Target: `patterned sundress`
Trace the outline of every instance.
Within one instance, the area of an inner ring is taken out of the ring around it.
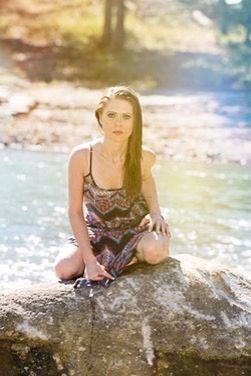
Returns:
[[[135,254],[137,245],[140,240],[148,231],[147,226],[139,226],[142,219],[149,211],[147,203],[142,193],[136,195],[130,199],[127,195],[124,187],[116,189],[105,189],[98,186],[95,181],[92,174],[92,159],[93,149],[90,143],[90,154],[89,173],[84,178],[83,190],[84,196],[84,216],[92,249],[96,258],[115,279],[122,272],[124,267],[132,260]],[[108,287],[112,280],[106,277],[98,281],[87,280],[86,278],[78,278],[73,287],[91,287],[97,285],[102,285]],[[71,235],[67,241],[78,246],[76,239]]]

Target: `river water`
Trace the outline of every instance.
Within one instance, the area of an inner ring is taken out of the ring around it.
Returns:
[[[159,193],[159,201],[165,217],[169,222],[172,235],[171,255],[189,253],[236,269],[243,274],[250,275],[251,267],[251,167],[232,164],[213,165],[196,162],[170,162],[159,160],[154,169],[154,173]],[[58,251],[65,243],[71,232],[67,215],[67,153],[49,153],[8,149],[0,149],[1,166],[0,171],[1,187],[0,240],[0,285],[2,289],[10,289],[42,282],[55,281],[56,279],[52,271],[53,262]]]

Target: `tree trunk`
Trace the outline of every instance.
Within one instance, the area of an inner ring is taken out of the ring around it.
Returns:
[[[113,0],[105,0],[104,19],[103,32],[101,40],[101,44],[105,47],[109,46],[111,44],[112,34],[112,16]]]
[[[250,0],[242,0],[242,6],[243,18],[244,20],[243,25],[245,28],[245,44],[249,45],[250,43],[251,25],[251,15]]]
[[[251,43],[250,40],[250,35],[251,31],[249,27],[250,26],[246,26],[246,30],[244,31],[246,31],[245,35],[246,33],[245,38],[245,44],[248,45]]]
[[[220,0],[219,4],[219,8],[220,26],[221,30],[223,34],[227,34],[228,30],[228,6],[225,2],[225,0]]]
[[[118,0],[116,1],[117,9],[116,16],[117,16],[114,34],[113,35],[113,47],[115,50],[119,50],[123,49],[125,37],[124,21],[125,19],[125,9],[124,0]]]

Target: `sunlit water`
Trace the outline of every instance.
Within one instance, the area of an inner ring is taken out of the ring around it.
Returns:
[[[169,222],[172,234],[171,256],[181,253],[189,253],[210,260],[214,260],[230,267],[235,268],[242,273],[250,276],[251,262],[251,172],[249,167],[234,165],[223,165],[219,166],[196,163],[172,162],[159,161],[154,170],[158,189],[160,202],[164,215]],[[71,232],[67,215],[67,195],[66,174],[67,154],[62,154],[0,149],[1,165],[0,173],[1,183],[0,245],[0,284],[2,289],[13,288],[40,282],[57,281],[51,269],[55,258],[59,250],[65,243]]]

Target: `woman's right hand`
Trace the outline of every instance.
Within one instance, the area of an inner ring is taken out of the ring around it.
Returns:
[[[95,258],[94,260],[90,261],[87,262],[85,267],[84,276],[86,279],[95,281],[100,280],[101,280],[105,277],[107,277],[113,280],[115,279],[113,276],[106,271],[104,266],[99,263]]]

